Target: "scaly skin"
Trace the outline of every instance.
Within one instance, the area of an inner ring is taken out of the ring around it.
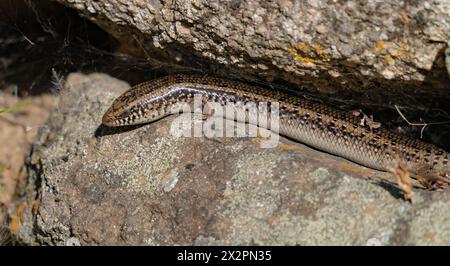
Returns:
[[[237,114],[234,119],[238,121],[252,123],[249,117],[255,114],[245,109],[245,103],[255,103],[257,107],[263,102],[269,103],[269,112],[275,109],[270,107],[270,103],[279,102],[279,133],[320,150],[339,156],[371,168],[384,171],[391,171],[399,165],[405,166],[408,172],[428,188],[439,189],[447,187],[450,182],[450,169],[449,162],[450,154],[444,150],[433,145],[392,132],[381,127],[375,128],[366,123],[361,124],[361,117],[332,108],[328,106],[290,95],[280,91],[269,90],[265,88],[211,76],[189,75],[178,74],[146,82],[133,87],[116,99],[103,117],[102,122],[105,126],[113,127],[140,124],[150,122],[171,114],[179,112],[184,105],[192,105],[195,94],[200,95],[203,103],[212,102],[232,107]]]

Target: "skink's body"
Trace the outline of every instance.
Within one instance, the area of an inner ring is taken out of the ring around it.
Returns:
[[[360,122],[362,118],[336,109],[279,91],[270,90],[257,86],[210,76],[184,75],[173,75],[140,84],[132,88],[116,99],[104,116],[102,121],[104,125],[112,127],[138,124],[150,122],[179,111],[183,104],[191,104],[195,95],[201,95],[203,102],[213,102],[232,107],[237,112],[236,120],[243,122],[249,122],[249,114],[245,107],[246,103],[252,102],[257,105],[262,102],[266,103],[279,102],[279,133],[323,151],[345,158],[365,166],[379,170],[387,171],[400,163],[406,166],[407,170],[414,176],[419,176],[429,181],[430,186],[438,182],[441,186],[450,183],[449,153],[433,145],[386,130],[381,127],[375,128]]]

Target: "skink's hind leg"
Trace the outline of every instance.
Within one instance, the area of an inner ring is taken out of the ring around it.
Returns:
[[[445,180],[445,181],[438,180],[432,184],[432,189],[435,190],[443,190],[448,188],[450,184],[450,179],[447,177]]]
[[[410,174],[405,164],[400,159],[396,159],[395,161],[395,165],[392,167],[388,167],[388,170],[397,178],[397,182],[399,187],[403,192],[404,194],[404,199],[411,202],[412,203],[414,192],[413,194],[412,187],[413,189],[412,180]]]
[[[404,193],[405,199],[412,202],[413,193],[412,188],[413,187],[412,182],[411,173],[418,182],[421,185],[425,188],[432,190],[442,190],[448,188],[450,185],[450,177],[448,173],[442,174],[438,170],[434,169],[430,169],[430,165],[424,165],[417,168],[411,169],[408,170],[406,163],[398,157],[394,160],[394,164],[392,167],[388,167],[388,169],[393,175],[397,177],[397,181],[400,188]]]
[[[424,170],[420,170],[422,171],[418,171],[417,179],[422,185],[431,190],[442,190],[448,188],[450,185],[450,178],[447,174],[443,175],[436,173]]]

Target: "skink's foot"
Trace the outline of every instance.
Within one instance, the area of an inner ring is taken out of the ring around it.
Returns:
[[[440,175],[434,174],[436,175],[430,175],[432,176],[426,179],[428,180],[424,181],[428,184],[426,186],[432,190],[443,190],[449,187],[450,185],[450,178],[447,174],[442,176]]]
[[[389,170],[396,178],[397,176],[397,182],[401,190],[403,191],[404,195],[404,199],[412,203],[414,194],[412,190],[413,186],[412,185],[412,180],[409,172],[405,164],[400,160],[396,160],[396,164],[395,166],[390,168]]]
[[[442,190],[448,188],[450,185],[450,176],[447,174],[440,174],[436,172],[431,172],[429,168],[430,167],[424,166],[423,168],[419,168],[416,172],[416,178],[420,184],[424,186],[426,188],[432,190]]]
[[[449,183],[447,182],[438,181],[434,183],[431,188],[434,190],[443,190],[448,188],[449,187]]]

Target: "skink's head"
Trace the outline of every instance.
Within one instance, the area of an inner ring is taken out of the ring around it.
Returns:
[[[116,99],[105,113],[102,118],[102,124],[111,127],[123,126],[134,125],[143,123],[148,122],[143,119],[146,117],[145,113],[147,110],[143,107],[147,105],[142,103],[132,88],[120,96]]]
[[[153,95],[149,95],[147,91],[136,85],[115,99],[111,106],[102,117],[102,124],[109,127],[137,125],[154,121],[166,115],[167,104],[158,92]]]
[[[110,127],[127,126],[141,124],[152,121],[145,117],[154,117],[155,115],[152,116],[149,112],[152,112],[138,106],[118,106],[118,103],[114,102],[110,108],[105,113],[102,118],[102,124]]]
[[[118,111],[114,109],[112,105],[105,113],[102,118],[102,124],[107,126],[109,127],[113,127],[125,125],[124,123],[120,122],[124,118],[122,114],[117,112]]]

